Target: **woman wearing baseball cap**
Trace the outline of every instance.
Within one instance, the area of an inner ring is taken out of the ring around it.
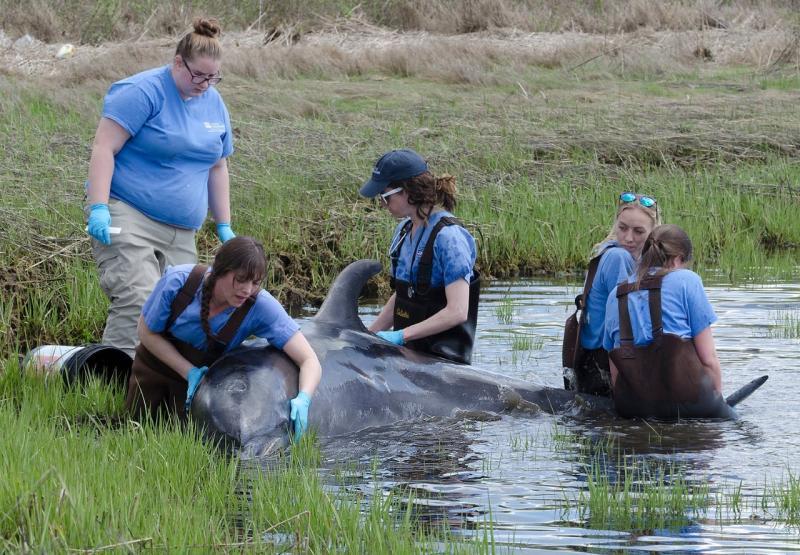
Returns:
[[[389,254],[391,261],[391,284],[394,292],[369,329],[387,341],[446,358],[459,363],[470,363],[475,334],[480,285],[478,272],[474,267],[477,254],[475,240],[451,212],[455,205],[456,186],[454,177],[447,174],[437,177],[431,173],[425,160],[412,149],[399,149],[385,153],[376,163],[371,178],[360,188],[360,194],[369,198],[379,197],[381,202],[399,222],[392,238]]]

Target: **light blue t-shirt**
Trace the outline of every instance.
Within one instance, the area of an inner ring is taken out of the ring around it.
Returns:
[[[597,271],[585,305],[586,317],[586,322],[581,328],[581,344],[584,349],[601,349],[606,316],[606,301],[610,292],[618,284],[625,281],[635,268],[635,261],[629,252],[623,248],[619,247],[617,241],[610,241],[601,245],[599,249],[610,247],[601,256]]]
[[[470,281],[477,254],[475,240],[466,229],[459,225],[450,225],[442,228],[435,239],[430,287],[445,287],[460,279]],[[395,275],[395,279],[408,282],[416,285],[420,261],[432,230],[441,218],[448,216],[453,217],[451,213],[443,210],[433,213],[428,219],[428,223],[413,235],[409,232],[400,249]],[[402,220],[396,228],[392,240],[392,250],[398,243],[400,234],[407,220]]]
[[[704,290],[700,276],[688,269],[678,269],[665,274],[662,283],[661,296],[663,332],[675,335],[685,339],[695,337],[717,320],[716,316]],[[640,346],[652,343],[652,327],[649,309],[649,290],[631,292],[628,296],[628,306],[635,345]],[[609,351],[620,346],[618,301],[616,287],[608,297],[606,308],[606,320],[602,346]],[[632,276],[628,281],[633,282],[636,276]]]
[[[102,115],[123,127],[132,136],[116,155],[109,196],[123,201],[156,221],[187,229],[199,229],[206,217],[208,210],[208,187],[209,169],[221,159],[229,156],[233,151],[233,140],[228,111],[215,87],[209,87],[202,95],[185,100],[180,95],[171,73],[171,66],[165,66],[137,74],[112,84],[105,98]]]
[[[268,340],[271,345],[282,349],[288,340],[298,331],[299,327],[275,298],[263,289],[259,292],[255,302],[231,341],[226,348],[226,352],[238,346],[250,336],[256,336]],[[168,268],[145,303],[142,312],[144,322],[152,332],[162,333],[169,317],[173,300],[186,281],[194,265],[186,264]],[[176,338],[202,350],[206,350],[206,337],[200,321],[202,287],[199,287],[192,301],[176,319],[169,331]],[[235,310],[233,306],[209,319],[210,328],[214,334],[218,334]]]

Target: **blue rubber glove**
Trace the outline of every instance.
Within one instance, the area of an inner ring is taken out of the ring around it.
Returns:
[[[405,341],[403,335],[403,330],[396,330],[392,331],[379,331],[376,335],[385,340],[397,345],[401,346],[405,344]]]
[[[231,239],[236,237],[236,234],[233,232],[229,223],[217,223],[216,225],[217,233],[218,237],[222,243],[224,243]]]
[[[111,241],[109,228],[111,220],[109,209],[107,204],[103,203],[98,203],[90,205],[90,213],[88,219],[88,234],[98,241],[106,245],[110,245]]]
[[[290,418],[293,424],[294,430],[294,441],[298,442],[306,430],[308,423],[308,413],[311,402],[310,396],[301,390],[296,397],[290,400]]]
[[[208,366],[203,366],[201,367],[194,367],[190,369],[187,378],[188,385],[185,405],[185,409],[188,414],[195,394],[198,388],[200,383],[208,370]]]

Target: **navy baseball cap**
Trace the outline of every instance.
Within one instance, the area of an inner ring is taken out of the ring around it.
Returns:
[[[390,151],[381,156],[376,163],[372,173],[372,177],[362,186],[359,192],[362,196],[370,198],[374,197],[380,193],[392,182],[405,180],[416,176],[428,171],[428,166],[425,160],[412,149],[399,149]]]

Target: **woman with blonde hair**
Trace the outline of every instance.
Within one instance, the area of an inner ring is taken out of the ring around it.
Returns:
[[[634,271],[647,236],[661,221],[657,202],[653,197],[632,192],[624,192],[619,195],[614,223],[606,239],[594,247],[582,293],[576,297],[577,312],[568,319],[564,337],[563,358],[565,388],[598,395],[610,395],[610,374],[607,351],[602,347],[602,337],[605,319],[606,301],[611,290],[619,283],[623,281]]]
[[[477,254],[474,238],[452,214],[456,201],[455,177],[447,175],[437,177],[430,172],[426,161],[412,149],[401,149],[385,153],[376,163],[371,178],[360,189],[361,195],[371,198],[377,196],[390,213],[400,221],[395,230],[390,246],[391,282],[393,293],[369,329],[391,343],[430,353],[460,363],[470,363],[476,327],[480,285],[478,273],[474,266]]]
[[[126,350],[132,357],[136,344],[136,327],[142,304],[168,265],[196,262],[195,232],[202,226],[210,207],[221,242],[232,238],[227,159],[233,151],[233,137],[227,109],[215,87],[221,80],[221,60],[220,27],[214,19],[196,19],[192,30],[180,39],[170,64],[133,75],[112,84],[104,100],[103,110],[93,143],[87,183],[87,230],[92,239],[93,255],[98,269],[100,285],[111,301],[102,342]]]

